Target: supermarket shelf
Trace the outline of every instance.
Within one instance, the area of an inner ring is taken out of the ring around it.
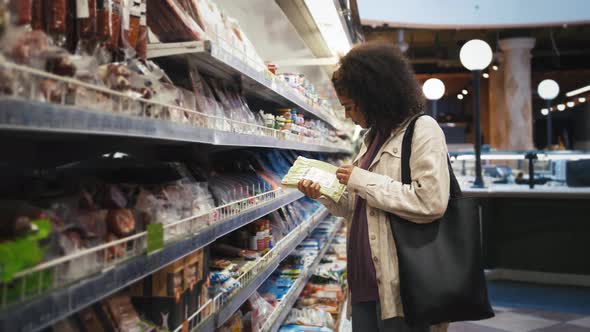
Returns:
[[[0,331],[38,331],[108,296],[156,271],[191,252],[201,248],[230,232],[266,215],[279,208],[303,197],[301,193],[292,191],[280,197],[206,228],[195,235],[167,245],[162,249],[151,254],[134,257],[101,273],[74,283],[68,287],[50,291],[28,302],[11,307],[4,311],[0,312]]]
[[[312,264],[296,282],[296,284],[289,292],[286,299],[283,300],[275,310],[280,310],[276,317],[272,322],[266,323],[262,330],[263,331],[267,331],[274,332],[278,331],[284,321],[287,317],[290,311],[298,299],[300,294],[309,280],[314,274],[339,230],[342,221],[339,218],[339,222],[335,226],[333,231],[322,249]],[[268,330],[264,328],[268,326]]]
[[[290,244],[285,250],[281,251],[280,256],[280,261],[284,260],[288,256],[294,251],[297,246],[311,234],[318,224],[322,222],[329,214],[329,211],[326,209],[322,209],[315,215],[312,222],[314,223],[307,229],[307,231],[300,235],[298,239]]]
[[[175,123],[171,121],[137,117],[114,113],[85,110],[75,107],[24,100],[16,98],[0,98],[0,130],[46,133],[113,136],[120,137],[129,137],[145,139],[208,144],[222,146],[240,146],[273,148],[332,153],[351,153],[347,149],[330,146],[299,142],[267,136],[242,134]]]
[[[188,56],[190,60],[195,62],[199,69],[210,75],[230,80],[236,77],[241,77],[244,90],[248,93],[272,102],[296,107],[315,117],[324,121],[334,128],[338,128],[338,121],[331,116],[314,107],[306,102],[282,82],[276,83],[272,78],[272,74],[266,75],[262,72],[257,71],[253,66],[248,64],[249,60],[244,53],[231,47],[221,47],[219,43],[209,40],[204,41],[152,44],[148,45],[148,58],[154,58]]]
[[[278,267],[280,262],[290,255],[301,242],[326,218],[329,213],[327,209],[322,208],[311,216],[308,224],[304,226],[304,231],[300,232],[296,238],[287,240],[289,243],[279,251],[270,264],[261,271],[259,271],[255,278],[248,283],[239,293],[235,294],[233,298],[220,309],[217,315],[217,326],[219,327],[223,325],[233,314],[270,276]]]

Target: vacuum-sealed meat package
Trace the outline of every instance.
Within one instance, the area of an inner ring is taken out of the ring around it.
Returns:
[[[56,45],[63,46],[66,44],[66,35],[68,31],[67,26],[67,16],[69,8],[68,7],[68,0],[45,0],[46,22],[46,30],[53,38]]]
[[[147,22],[152,31],[158,38],[161,42],[171,42],[194,41],[203,40],[205,35],[204,31],[201,28],[185,11],[181,5],[175,0],[159,0],[157,1],[147,1]]]
[[[23,26],[30,25],[32,21],[32,0],[10,0],[11,11],[12,15],[11,16],[13,24],[19,26]]]

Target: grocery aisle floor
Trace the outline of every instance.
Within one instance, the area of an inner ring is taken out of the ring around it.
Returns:
[[[484,321],[455,323],[450,325],[449,332],[577,332],[590,331],[590,288],[549,286],[507,281],[495,281],[489,283],[489,294],[496,313],[495,317]]]
[[[494,318],[482,321],[474,322],[464,322],[451,324],[448,332],[586,332],[590,331],[590,315],[584,315],[569,313],[555,312],[521,308],[493,307],[496,314]]]

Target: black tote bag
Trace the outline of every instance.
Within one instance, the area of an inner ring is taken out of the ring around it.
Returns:
[[[479,211],[477,201],[473,198],[462,197],[461,189],[455,177],[449,160],[448,164],[450,175],[450,197],[446,213],[442,218],[431,223],[421,224],[410,222],[393,214],[389,214],[391,227],[397,250],[399,269],[401,298],[404,309],[405,320],[410,324],[428,323],[432,325],[447,322],[485,319],[495,316],[489,302],[483,267],[480,234]],[[403,137],[402,150],[402,184],[411,184],[410,156],[414,127],[419,115],[411,121]]]

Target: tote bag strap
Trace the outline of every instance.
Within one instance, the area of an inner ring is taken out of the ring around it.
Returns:
[[[409,185],[412,183],[411,175],[410,161],[412,149],[412,142],[415,125],[418,119],[423,116],[427,116],[427,114],[421,113],[413,117],[408,125],[404,134],[402,143],[401,166],[402,183]],[[447,155],[447,160],[450,178],[450,198],[456,198],[462,196],[461,188],[454,174],[449,157]]]

